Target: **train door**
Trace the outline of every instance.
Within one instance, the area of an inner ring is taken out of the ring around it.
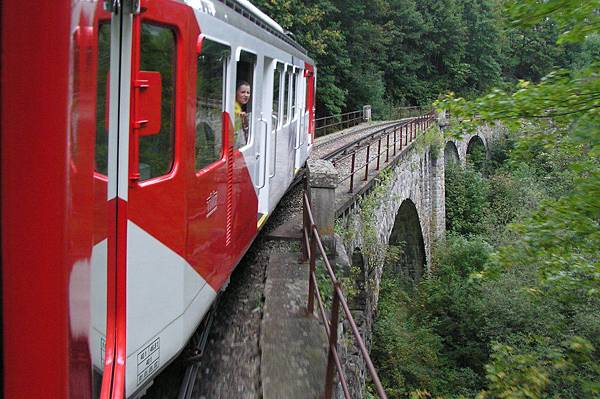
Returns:
[[[192,9],[182,3],[171,0],[148,0],[142,2],[132,24],[130,115],[128,146],[119,147],[119,155],[127,154],[129,171],[119,175],[119,187],[126,191],[125,220],[118,219],[118,229],[125,242],[119,242],[120,248],[125,250],[124,261],[126,265],[126,298],[124,307],[126,318],[126,350],[125,395],[129,396],[139,392],[184,345],[216,293],[193,267],[188,256],[188,233],[189,209],[186,205],[187,193],[191,186],[190,175],[195,168],[194,145],[196,104],[189,100],[196,98],[195,80],[199,29]],[[223,161],[219,160],[218,169],[205,171],[204,178],[208,188],[211,178],[225,177]],[[215,223],[223,223],[223,212],[219,212]],[[215,202],[206,197],[204,204],[210,206]],[[215,225],[214,234],[219,235]],[[196,313],[196,319],[189,312]]]
[[[253,226],[248,225],[244,227],[250,229],[258,227],[265,221],[268,211],[264,192],[261,199],[261,192],[266,184],[262,174],[264,174],[264,158],[261,153],[265,146],[265,120],[263,112],[264,85],[263,80],[264,59],[251,52],[238,48],[236,71],[234,112],[233,116],[234,124],[234,145],[241,155],[235,154],[236,158],[234,169],[234,186],[236,190],[234,197],[234,206],[238,215],[257,215]],[[251,191],[245,188],[245,183],[249,179],[252,183]],[[250,202],[242,198],[248,198],[251,193],[256,199]],[[245,225],[246,221],[244,217],[237,222]],[[256,203],[257,208],[253,209]]]
[[[273,155],[270,161],[269,169],[270,189],[271,211],[281,198],[292,180],[294,170],[295,136],[292,132],[291,126],[290,101],[291,66],[287,66],[278,62],[273,73],[274,77],[274,82],[279,81],[279,84],[274,83],[273,104],[274,112],[272,116],[271,142],[273,143]]]
[[[288,104],[286,107],[288,114],[287,120],[288,126],[288,164],[287,168],[288,172],[288,185],[292,181],[296,171],[295,167],[296,163],[296,155],[299,149],[299,141],[297,136],[298,130],[297,107],[297,78],[296,67],[293,65],[289,65],[287,71],[287,80],[289,88],[287,95]]]
[[[259,141],[257,152],[257,158],[259,161],[259,175],[257,179],[258,198],[259,200],[258,206],[259,216],[258,227],[260,228],[266,219],[270,211],[270,205],[269,190],[270,180],[267,175],[274,156],[274,143],[272,137],[277,128],[279,104],[279,92],[280,78],[276,69],[277,62],[271,58],[265,56],[262,69],[263,75],[262,79],[263,83],[262,104],[260,115],[257,138]]]
[[[110,130],[108,166],[108,192],[114,191],[116,212],[107,215],[114,234],[108,233],[107,333],[103,344],[104,367],[102,397],[123,397],[139,393],[179,350],[192,333],[198,320],[185,319],[184,310],[190,308],[200,314],[203,310],[196,307],[189,298],[203,298],[202,290],[206,283],[188,262],[186,250],[187,230],[186,188],[193,166],[193,141],[183,132],[195,132],[194,119],[195,103],[186,99],[195,98],[195,87],[186,83],[195,81],[193,63],[196,59],[199,30],[192,10],[184,4],[171,0],[144,0],[125,4],[137,4],[137,9],[113,9],[111,27],[112,36],[111,55],[109,108]],[[204,298],[203,303],[210,303],[210,298]],[[214,289],[207,293],[214,298]]]
[[[294,75],[296,76],[297,92],[297,117],[298,121],[297,134],[297,145],[295,169],[298,170],[303,166],[307,158],[308,150],[308,139],[306,131],[307,131],[307,121],[305,115],[305,103],[304,99],[306,94],[305,89],[305,76],[302,70],[300,70]]]
[[[187,189],[188,227],[187,254],[191,262],[213,287],[218,288],[228,273],[221,265],[226,264],[226,232],[229,197],[228,192],[228,172],[227,151],[229,144],[230,119],[225,112],[228,96],[228,73],[231,63],[231,49],[228,45],[200,36],[196,69],[196,84],[193,96],[195,100],[195,129],[193,162],[195,166]]]

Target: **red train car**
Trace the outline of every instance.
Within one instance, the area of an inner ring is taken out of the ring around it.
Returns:
[[[181,351],[310,152],[314,138],[314,106],[316,67],[303,49],[286,35],[281,27],[246,1],[172,0],[63,0],[31,4],[13,0],[2,2],[1,128],[3,389],[5,398],[128,397],[141,395],[156,375]],[[251,95],[240,101],[239,86],[247,87]]]

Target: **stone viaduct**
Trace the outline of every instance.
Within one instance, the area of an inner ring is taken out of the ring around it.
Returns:
[[[436,144],[412,145],[402,152],[388,168],[380,173],[379,182],[361,197],[354,197],[350,200],[340,201],[341,192],[335,194],[337,208],[334,233],[337,271],[356,286],[349,298],[354,317],[364,334],[365,342],[370,343],[372,322],[377,306],[380,282],[385,267],[392,267],[405,276],[415,281],[431,269],[433,243],[445,235],[445,166],[450,162],[466,163],[467,157],[478,146],[485,151],[497,133],[497,128],[482,127],[472,134],[463,136],[461,140],[445,139]],[[362,397],[366,374],[363,362],[351,339],[342,339],[340,351],[354,397]],[[441,115],[437,121],[442,130],[448,125]],[[349,327],[341,322],[342,335],[348,333]],[[313,207],[320,206],[315,202],[313,193]],[[340,208],[339,202],[347,204]]]

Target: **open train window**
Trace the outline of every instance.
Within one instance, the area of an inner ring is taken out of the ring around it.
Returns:
[[[160,131],[156,134],[139,137],[139,164],[140,180],[145,180],[169,173],[173,165],[174,140],[175,74],[176,44],[174,31],[167,27],[143,22],[141,26],[140,55],[140,71],[155,71],[160,73],[162,86]]]
[[[226,88],[226,70],[230,52],[229,47],[208,39],[203,40],[201,53],[198,58],[197,71],[197,80],[196,115],[195,166],[197,171],[216,161],[222,157],[223,148],[222,115],[224,108]]]
[[[273,91],[272,122],[272,131],[275,131],[278,127],[281,119],[280,110],[280,93],[281,79],[283,72],[283,64],[277,63],[274,71],[273,84]]]
[[[290,120],[289,115],[289,111],[288,107],[289,103],[289,80],[290,82],[289,75],[289,71],[286,70],[285,74],[284,75],[284,93],[283,97],[284,101],[283,106],[283,124],[287,124]]]
[[[234,144],[234,148],[240,148],[248,144],[251,140],[252,128],[253,97],[252,94],[255,89],[253,84],[256,59],[255,55],[245,51],[241,51],[239,61],[237,62],[236,85],[236,95],[234,107],[234,135],[235,139]]]
[[[111,26],[109,22],[99,24],[98,33],[98,61],[97,78],[96,101],[96,129],[95,152],[95,171],[107,176],[108,162],[108,109],[109,103],[107,98],[108,80],[110,64],[110,56]]]

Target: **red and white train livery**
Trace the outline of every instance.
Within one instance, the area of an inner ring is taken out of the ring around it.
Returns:
[[[57,0],[31,4],[16,0],[2,2],[1,174],[2,214],[3,386],[5,397],[42,398],[118,398],[142,394],[155,376],[181,351],[307,157],[313,144],[316,68],[304,50],[286,35],[281,27],[245,0]],[[248,82],[252,94],[241,118],[235,90],[240,81]]]

